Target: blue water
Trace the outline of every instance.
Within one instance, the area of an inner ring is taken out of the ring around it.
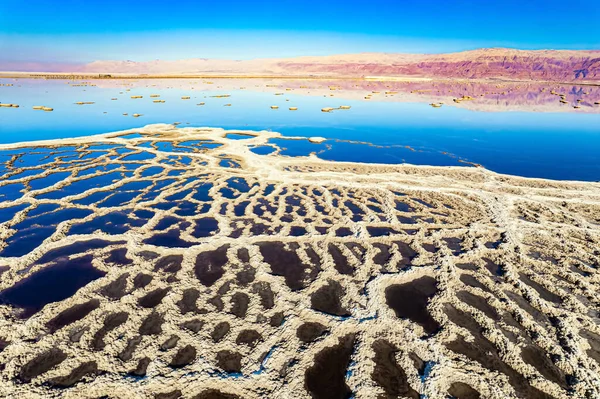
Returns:
[[[496,172],[523,176],[568,180],[600,181],[600,106],[591,107],[585,112],[490,112],[474,111],[449,105],[435,109],[424,102],[400,102],[372,99],[368,101],[344,99],[344,92],[335,92],[336,98],[292,90],[279,97],[264,91],[264,81],[243,81],[248,89],[219,88],[219,82],[209,85],[184,80],[160,81],[125,81],[132,90],[128,93],[119,81],[93,81],[98,87],[71,87],[64,81],[19,80],[11,87],[0,87],[1,102],[18,103],[20,108],[0,108],[0,143],[6,143],[81,136],[139,127],[147,124],[181,122],[180,127],[193,126],[223,127],[229,129],[274,130],[288,136],[320,136],[333,139],[368,142],[382,146],[397,146],[390,148],[377,148],[343,142],[326,142],[330,147],[297,141],[287,145],[289,155],[323,151],[318,155],[324,159],[365,162],[404,163],[435,165],[466,165],[458,160],[479,164]],[[323,113],[320,108],[350,105],[352,109]],[[54,112],[32,110],[33,105],[53,106]],[[155,104],[149,96],[152,92],[158,94],[165,103]],[[218,99],[209,96],[227,93],[232,97]],[[96,101],[91,105],[74,105],[78,101]],[[130,95],[143,95],[144,99],[131,99]],[[190,95],[192,100],[181,100],[181,95]],[[297,111],[288,111],[289,106],[299,107]],[[271,110],[270,105],[279,105],[279,110]],[[143,114],[138,118],[131,117],[133,113]],[[533,97],[531,110],[536,105]],[[205,101],[205,106],[195,105]]]
[[[23,318],[35,313],[48,303],[60,301],[71,296],[78,290],[90,282],[104,276],[106,272],[94,268],[91,263],[91,255],[65,261],[61,261],[34,273],[30,276],[15,285],[0,292],[0,303],[13,305],[24,309]],[[37,295],[31,295],[33,291]]]

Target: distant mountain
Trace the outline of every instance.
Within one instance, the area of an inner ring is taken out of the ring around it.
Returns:
[[[28,62],[8,61],[0,60],[0,71],[11,71],[34,72],[69,72],[78,70],[82,68],[82,64],[62,63],[55,63],[33,62]]]
[[[580,82],[600,82],[600,51],[568,50],[537,50],[533,51],[498,48],[493,48],[445,54],[408,54],[370,53],[278,59],[234,60],[204,59],[200,58],[172,61],[164,61],[158,60],[145,62],[127,61],[97,61],[84,65],[66,67],[63,72],[122,74],[148,74],[169,75],[190,74],[261,75],[304,76],[310,75],[338,77],[362,77],[369,76],[489,79],[505,79],[541,81]]]
[[[496,78],[539,81],[543,80],[567,82],[576,81],[600,81],[600,51],[555,51],[551,50],[535,51],[527,51],[507,49],[483,49],[457,53],[430,55],[363,54],[355,58],[351,56],[314,58],[313,60],[283,60],[277,65],[286,71],[295,70],[316,73],[351,76],[400,76],[485,79]]]

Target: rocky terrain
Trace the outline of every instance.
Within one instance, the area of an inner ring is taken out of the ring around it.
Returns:
[[[183,74],[304,76],[364,77],[369,76],[404,77],[423,77],[443,79],[492,79],[567,82],[600,82],[600,51],[570,50],[518,50],[502,48],[492,48],[445,54],[411,54],[371,53],[278,59],[232,60],[206,59],[199,58],[182,60],[158,60],[143,62],[136,61],[102,60],[82,65],[38,64],[24,64],[12,63],[0,64],[0,71],[71,72],[77,73],[174,75]]]
[[[416,56],[368,54],[356,59],[332,58],[282,61],[276,64],[285,71],[294,70],[316,73],[349,76],[397,76],[478,79],[503,79],[568,82],[581,81],[600,81],[600,51],[525,51],[509,49],[482,49],[457,53],[433,55],[414,55]]]
[[[0,146],[0,219],[0,396],[30,398],[264,398],[591,398],[600,396],[600,325],[598,296],[600,257],[600,184],[517,178],[471,167],[426,167],[325,162],[315,157],[283,157],[269,140],[280,136],[274,132],[229,132],[219,129],[177,128],[171,125],[151,125],[141,129],[84,138]],[[275,150],[268,156],[253,152],[266,146]]]

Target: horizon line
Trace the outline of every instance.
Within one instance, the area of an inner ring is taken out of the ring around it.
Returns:
[[[29,64],[56,64],[85,65],[97,62],[117,61],[122,62],[127,62],[146,63],[156,61],[174,62],[188,60],[208,60],[239,61],[241,62],[248,61],[286,59],[305,58],[316,58],[342,56],[378,54],[379,55],[399,55],[428,56],[445,55],[466,53],[491,50],[502,50],[533,53],[548,52],[563,52],[600,53],[600,48],[596,49],[574,49],[554,48],[532,49],[525,49],[516,47],[500,46],[493,46],[491,47],[479,47],[466,50],[443,52],[426,52],[422,53],[414,52],[395,52],[369,51],[355,52],[333,53],[325,55],[304,55],[277,57],[278,56],[243,59],[216,57],[196,57],[172,59],[165,59],[157,58],[145,61],[137,61],[133,59],[112,59],[108,58],[102,59],[97,59],[87,62],[57,61],[38,61],[32,60],[26,61],[6,59],[0,58],[0,63]]]

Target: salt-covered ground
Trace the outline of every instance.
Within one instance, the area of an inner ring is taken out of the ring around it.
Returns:
[[[572,398],[600,396],[599,252],[600,244],[600,184],[517,178],[471,167],[425,167],[405,165],[370,165],[323,161],[315,157],[284,157],[276,147],[270,155],[258,155],[250,150],[280,136],[273,132],[245,132],[152,125],[140,129],[83,138],[0,146],[0,238],[0,397],[134,398],[346,398],[420,398]]]

